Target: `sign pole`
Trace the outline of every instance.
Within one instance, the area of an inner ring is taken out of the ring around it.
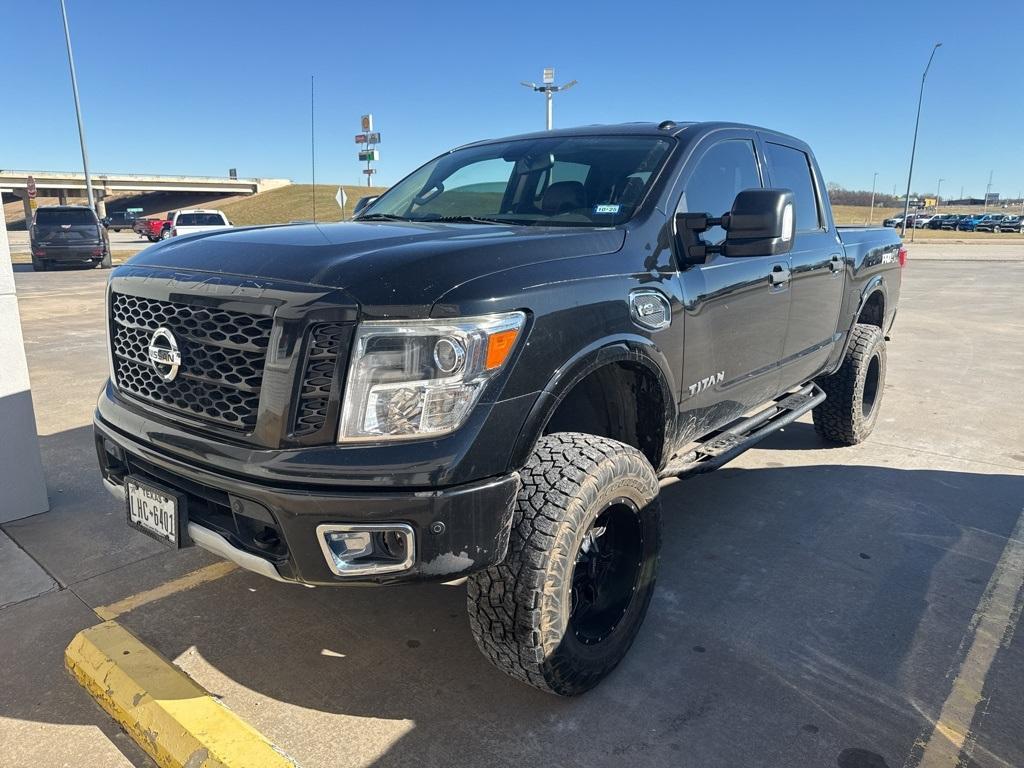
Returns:
[[[363,114],[361,118],[361,133],[355,135],[355,143],[363,146],[358,155],[360,161],[366,161],[366,166],[363,171],[367,178],[367,187],[372,186],[372,175],[377,171],[372,166],[372,162],[379,160],[379,153],[375,146],[381,142],[381,134],[373,130],[373,114]]]

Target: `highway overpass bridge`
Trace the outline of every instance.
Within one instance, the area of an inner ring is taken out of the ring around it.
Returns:
[[[95,174],[91,175],[96,202],[97,214],[101,217],[106,215],[105,198],[111,194],[169,192],[188,192],[231,195],[253,194],[291,184],[288,179],[130,174]],[[27,189],[30,176],[34,179],[38,197],[56,197],[64,204],[69,196],[84,197],[86,188],[84,173],[42,171],[0,170],[0,192],[12,194],[23,201],[27,223],[32,220],[32,208]]]

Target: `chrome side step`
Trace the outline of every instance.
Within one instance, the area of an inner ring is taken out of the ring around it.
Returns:
[[[790,424],[825,400],[826,394],[813,381],[799,390],[779,399],[760,412],[716,433],[695,448],[684,454],[673,457],[659,474],[660,478],[689,476],[714,470],[724,465],[774,432]]]

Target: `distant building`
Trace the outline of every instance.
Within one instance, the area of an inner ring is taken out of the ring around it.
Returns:
[[[984,205],[986,200],[978,198],[962,198],[964,199],[950,200],[945,201],[944,205],[957,206],[961,206]]]

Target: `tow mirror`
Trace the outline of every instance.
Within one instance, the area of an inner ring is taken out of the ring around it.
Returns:
[[[795,227],[793,193],[787,189],[749,189],[740,192],[735,198],[731,211],[720,218],[713,218],[703,213],[683,213],[677,215],[677,224],[685,249],[687,263],[702,263],[710,253],[721,253],[728,257],[779,255],[787,254],[792,248]],[[714,226],[720,226],[727,231],[725,241],[719,245],[708,245],[699,240],[698,234]]]

